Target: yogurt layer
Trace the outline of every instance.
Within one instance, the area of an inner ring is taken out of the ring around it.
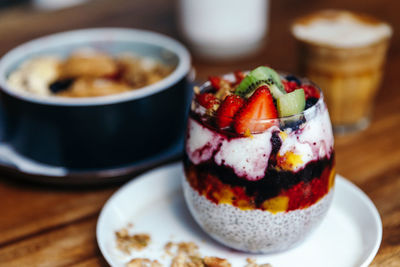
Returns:
[[[279,128],[273,127],[262,133],[253,135],[252,137],[243,137],[229,138],[222,134],[216,132],[202,125],[194,119],[189,118],[188,123],[188,134],[186,142],[186,151],[190,160],[195,164],[199,164],[212,158],[217,165],[224,165],[233,169],[237,176],[253,180],[257,180],[263,178],[266,169],[268,165],[268,161],[272,148],[270,140],[273,131]]]
[[[322,101],[305,113],[306,122],[302,124],[301,128],[295,131],[289,128],[282,132],[277,126],[271,127],[262,133],[254,134],[249,137],[229,137],[221,133],[202,125],[197,121],[191,118],[188,121],[188,134],[186,142],[186,150],[189,158],[195,165],[212,159],[219,166],[223,165],[232,168],[237,176],[250,180],[258,180],[264,178],[273,146],[271,139],[274,132],[279,133],[281,144],[277,157],[281,158],[281,168],[293,171],[297,171],[303,168],[308,162],[326,157],[330,158],[333,148],[333,136],[330,124],[328,111]]]
[[[313,160],[317,160],[325,157],[330,158],[333,147],[333,135],[329,117],[328,111],[325,105],[321,103],[312,108],[318,109],[314,111],[312,109],[305,113],[306,123],[304,123],[298,131],[286,130],[280,135],[282,143],[277,156],[289,155],[286,159],[293,162],[286,162],[286,167],[289,163],[291,170],[296,171],[303,168],[307,163]],[[290,155],[297,155],[294,159]]]
[[[188,133],[186,145],[186,151],[190,159],[194,164],[198,164],[205,161],[209,160],[213,155],[214,151],[218,148],[220,144],[224,139],[224,137],[216,132],[210,130],[191,118],[188,118]]]
[[[272,132],[277,130],[277,127],[272,127],[262,133],[254,135],[251,137],[246,137],[234,138],[230,140],[224,139],[221,144],[221,146],[214,158],[216,164],[231,167],[238,176],[247,178],[249,180],[257,180],[262,179],[265,175],[265,171],[267,167],[272,148],[271,141]]]

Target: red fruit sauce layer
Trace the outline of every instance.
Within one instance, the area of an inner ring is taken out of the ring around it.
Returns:
[[[242,209],[255,209],[268,210],[272,212],[288,211],[306,208],[315,203],[328,193],[334,182],[334,153],[332,153],[329,159],[325,158],[307,163],[304,168],[296,172],[283,170],[279,170],[269,165],[263,178],[257,181],[251,181],[238,177],[231,168],[224,166],[220,166],[211,160],[197,165],[193,164],[185,153],[184,164],[186,177],[191,187],[200,194],[216,204],[230,204]]]

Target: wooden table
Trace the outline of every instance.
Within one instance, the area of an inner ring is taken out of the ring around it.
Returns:
[[[198,79],[204,79],[210,74],[220,74],[236,69],[248,69],[261,64],[270,64],[278,69],[296,72],[296,54],[294,42],[289,33],[288,27],[293,18],[321,8],[342,8],[369,13],[386,20],[393,25],[395,31],[386,67],[385,80],[379,93],[371,126],[365,132],[336,139],[337,171],[358,185],[375,203],[382,217],[384,230],[382,244],[371,266],[400,266],[400,92],[399,88],[400,50],[400,38],[397,31],[400,26],[400,2],[393,0],[368,1],[358,0],[301,1],[279,0],[272,3],[269,38],[264,50],[258,55],[238,62],[222,63],[211,63],[195,58],[193,63],[198,73]],[[0,266],[100,266],[107,265],[100,253],[96,243],[95,234],[96,221],[103,204],[121,185],[91,188],[62,188],[21,182],[2,174],[0,178]],[[118,26],[148,29],[163,33],[178,39],[173,1],[157,0],[114,1],[96,0],[85,5],[51,13],[32,11],[26,6],[0,11],[0,55],[17,44],[42,35],[65,30],[85,27]]]

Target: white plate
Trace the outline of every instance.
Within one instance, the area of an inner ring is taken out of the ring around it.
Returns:
[[[332,266],[336,267],[357,266],[366,266],[372,261],[378,250],[382,235],[382,224],[378,211],[370,199],[356,186],[337,174],[334,199],[327,216],[319,227],[310,237],[299,246],[288,251],[276,254],[262,255],[248,254],[231,250],[210,239],[197,225],[192,218],[184,201],[181,189],[182,168],[181,163],[175,163],[146,173],[128,183],[115,193],[104,206],[97,223],[97,239],[100,249],[108,263],[113,266],[124,266],[132,257],[144,257],[152,259],[157,259],[165,266],[169,266],[171,258],[166,256],[163,247],[168,241],[179,242],[187,242],[192,241],[199,245],[201,256],[215,256],[228,259],[234,267],[243,267],[248,257],[256,259],[258,263],[271,263],[273,267],[288,266]],[[152,240],[149,247],[141,251],[136,251],[131,255],[125,255],[116,249],[115,238],[115,231],[127,226],[129,222],[133,224],[132,232],[150,234]]]

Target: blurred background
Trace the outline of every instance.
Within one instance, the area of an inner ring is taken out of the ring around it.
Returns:
[[[123,27],[149,30],[167,35],[184,43],[192,53],[197,82],[205,81],[209,75],[218,75],[237,70],[248,70],[260,65],[268,64],[276,69],[298,74],[298,58],[296,42],[290,31],[290,27],[295,19],[315,11],[331,8],[342,9],[369,14],[390,24],[393,28],[383,80],[377,95],[371,125],[364,131],[349,135],[335,137],[335,152],[337,172],[356,184],[371,197],[381,214],[384,228],[381,249],[371,266],[399,266],[400,258],[400,168],[400,146],[397,140],[400,136],[400,92],[398,88],[400,63],[400,36],[398,32],[400,25],[400,1],[392,0],[332,0],[328,1],[312,0],[271,0],[264,6],[266,33],[262,38],[261,47],[255,53],[236,58],[214,59],[194,53],[194,49],[182,32],[178,7],[183,0],[0,0],[0,57],[16,46],[32,39],[54,33],[77,29],[97,27]],[[8,261],[16,264],[6,266],[29,266],[33,258],[40,262],[45,259],[49,262],[46,266],[67,266],[82,263],[78,266],[106,266],[95,243],[95,224],[101,207],[118,186],[103,188],[75,190],[55,188],[16,182],[3,173],[0,178],[1,211],[6,211],[2,217],[3,223],[0,227],[0,263]],[[252,0],[242,0],[242,4],[252,5],[256,2]],[[196,14],[201,18],[208,19],[208,14]],[[219,12],[226,12],[220,6]],[[20,203],[31,203],[24,206]],[[252,17],[252,13],[245,16]],[[242,9],[246,12],[251,9]]]
[[[121,0],[21,0],[6,1],[2,0],[0,4],[0,33],[2,37],[0,45],[0,54],[4,54],[8,50],[21,43],[37,37],[61,31],[91,27],[125,27],[146,29],[166,34],[182,41],[183,38],[178,29],[178,0],[137,0],[133,1]],[[296,72],[296,52],[294,39],[290,36],[290,25],[295,18],[317,10],[329,8],[335,8],[367,13],[382,19],[393,25],[398,13],[397,2],[388,0],[378,1],[373,0],[359,1],[338,0],[329,2],[312,0],[304,1],[282,0],[278,1],[270,1],[269,6],[268,30],[266,43],[258,54],[242,58],[236,62],[236,68],[248,69],[260,64],[269,64],[278,69],[292,72]],[[212,65],[207,65],[207,73],[220,74],[224,72],[231,62],[214,61]],[[202,69],[209,61],[201,58],[194,58],[195,65]],[[400,36],[394,34],[391,43],[392,48],[398,46]],[[200,78],[206,78],[206,73],[199,72]],[[249,1],[249,6],[254,1]],[[207,14],[202,14],[206,18]]]

